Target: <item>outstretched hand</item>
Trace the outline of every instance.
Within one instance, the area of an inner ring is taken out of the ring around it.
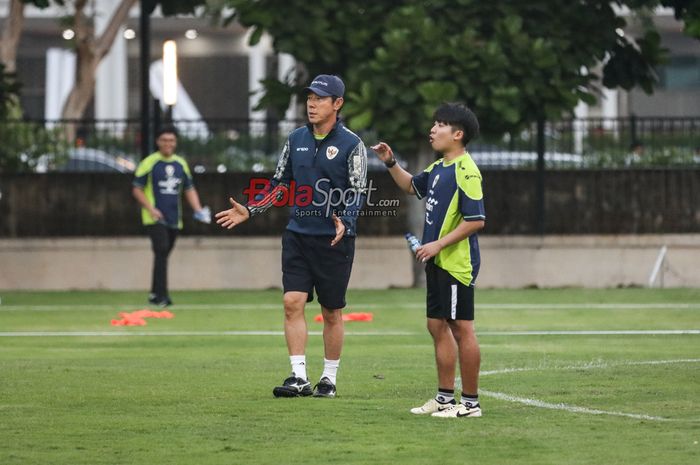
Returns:
[[[233,208],[219,212],[215,216],[218,224],[225,228],[230,229],[248,220],[250,216],[248,209],[243,205],[237,202],[230,196],[229,201]]]

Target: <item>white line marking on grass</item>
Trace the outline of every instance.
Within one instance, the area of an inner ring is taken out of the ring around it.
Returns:
[[[608,415],[625,417],[643,420],[660,421],[670,421],[667,418],[647,415],[592,409],[560,403],[556,404],[544,402],[539,400],[513,396],[503,393],[491,391],[480,390],[479,393],[488,397],[492,397],[497,399],[511,402],[520,403],[530,406],[549,409],[567,411],[573,413],[580,413],[596,415]]]
[[[675,310],[686,309],[695,309],[700,310],[700,304],[696,303],[637,303],[597,304],[575,303],[551,304],[529,304],[489,303],[477,305],[480,309],[491,309],[554,310],[581,310],[592,309],[599,310],[603,309],[618,310],[659,309]],[[59,311],[74,310],[78,311],[91,310],[118,310],[139,309],[148,305],[117,304],[113,305],[105,304],[59,304],[53,305],[0,305],[0,311]],[[172,310],[227,310],[282,309],[282,305],[274,303],[253,303],[249,304],[179,304],[174,306]],[[351,305],[353,310],[362,309],[378,309],[387,307],[412,309],[426,307],[421,303],[390,303],[384,304],[371,303]]]
[[[624,309],[700,309],[700,304],[696,303],[619,303],[601,304],[579,303],[545,304],[519,304],[495,303],[493,304],[479,304],[476,308],[499,309],[615,309],[619,310]]]
[[[637,361],[605,362],[591,362],[582,364],[562,366],[545,366],[514,368],[508,368],[496,370],[482,371],[478,375],[485,376],[505,374],[520,372],[553,370],[555,371],[574,370],[597,369],[601,369],[624,366],[657,365],[673,364],[692,363],[700,363],[700,359],[675,359],[671,360],[659,360]]]
[[[541,331],[537,330],[527,331],[496,331],[476,332],[480,336],[526,336],[549,335],[691,335],[700,334],[700,329],[682,330],[672,330],[667,330],[547,330]]]
[[[479,374],[480,377],[484,376],[504,374],[532,371],[542,370],[549,369],[544,367],[535,367],[531,368],[507,368],[498,370],[480,371]]]
[[[479,389],[480,394],[502,400],[519,403],[535,407],[567,411],[573,413],[581,413],[597,415],[607,415],[627,417],[637,419],[657,421],[678,421],[678,420],[641,414],[628,413],[585,408],[561,403],[557,404],[549,403],[535,399],[513,396],[503,393]],[[577,365],[559,366],[548,367],[544,366],[526,368],[510,368],[480,372],[480,376],[494,375],[530,371],[551,370],[558,371],[616,367],[623,366],[656,365],[687,363],[699,363],[700,359],[674,359],[668,360],[629,361],[615,362],[594,362]],[[461,389],[461,378],[456,378],[456,383]]]
[[[183,336],[274,336],[284,335],[282,331],[253,330],[211,331],[138,331],[22,331],[0,332],[0,337],[80,337],[84,336],[95,337],[105,336],[109,337],[116,336],[159,336],[163,337],[172,336],[178,337]],[[629,330],[595,331],[583,330],[581,331],[521,331],[513,332],[491,331],[479,332],[478,336],[523,336],[560,335],[599,335],[604,336],[627,335],[700,335],[700,330]],[[344,333],[350,336],[407,336],[426,335],[422,332],[417,332],[393,330],[387,331],[351,332]],[[308,335],[317,336],[322,335],[321,331],[310,331]],[[513,369],[519,371],[523,370]]]
[[[230,336],[284,336],[284,331],[258,331],[252,330],[250,331],[29,331],[7,332],[0,332],[0,337],[125,337],[129,336],[134,337],[179,337]],[[346,332],[345,335],[352,336],[403,336],[414,335],[415,333],[404,332],[400,331],[377,331],[375,332]],[[315,336],[321,336],[324,334],[319,331],[310,331],[308,335]]]

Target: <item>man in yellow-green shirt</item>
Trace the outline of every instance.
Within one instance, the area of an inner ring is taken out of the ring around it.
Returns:
[[[151,291],[148,302],[162,307],[173,304],[168,292],[167,275],[167,265],[168,257],[174,246],[178,231],[183,228],[182,215],[181,195],[184,191],[185,197],[195,213],[195,219],[209,224],[211,215],[208,207],[201,206],[198,194],[194,186],[191,173],[186,161],[174,153],[177,142],[177,133],[175,128],[169,127],[161,130],[158,134],[156,142],[159,150],[141,161],[136,170],[132,190],[133,195],[141,206],[142,221],[150,237],[154,254]]]
[[[480,266],[480,257],[477,232],[485,226],[485,216],[480,171],[466,150],[466,146],[478,133],[478,119],[465,105],[445,103],[434,112],[434,124],[430,131],[430,146],[443,157],[414,177],[398,165],[391,149],[386,143],[381,142],[372,148],[387,167],[396,184],[406,192],[414,194],[420,199],[426,198],[426,212],[422,243],[416,252],[416,258],[426,264],[428,329],[434,341],[438,378],[438,391],[435,397],[419,407],[411,409],[412,413],[444,418],[477,417],[482,414],[478,398],[478,378],[480,363],[480,351],[474,328],[474,285]],[[455,401],[455,370],[458,359],[463,387],[460,402]]]

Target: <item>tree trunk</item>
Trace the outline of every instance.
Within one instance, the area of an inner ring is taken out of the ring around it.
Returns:
[[[9,13],[3,24],[2,31],[0,38],[0,60],[5,66],[6,72],[16,72],[16,63],[17,49],[19,44],[24,18],[24,9],[25,5],[19,0],[11,0],[9,8]]]
[[[425,202],[412,199],[409,205],[408,218],[408,230],[420,238],[422,237],[425,218]],[[414,174],[421,172],[429,166],[435,159],[434,153],[429,145],[422,141],[415,145],[419,148],[417,149],[416,156],[409,160],[408,167],[408,171]],[[425,265],[414,260],[413,265],[413,287],[425,287]]]
[[[78,119],[82,118],[85,111],[94,94],[95,80],[97,65],[96,57],[91,52],[84,52],[84,54],[78,54],[76,74],[76,81],[66,100],[62,114],[63,119]]]
[[[82,14],[87,0],[78,0],[75,5],[74,28],[76,36],[76,82],[67,99],[61,116],[65,119],[78,119],[82,118],[88,105],[94,96],[96,75],[97,69],[101,61],[108,53],[114,41],[121,26],[127,18],[129,10],[133,7],[137,0],[122,0],[112,16],[109,23],[99,38],[95,38],[95,33],[92,23]]]

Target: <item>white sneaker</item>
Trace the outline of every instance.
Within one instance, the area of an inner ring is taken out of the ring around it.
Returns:
[[[454,403],[441,404],[437,400],[433,398],[428,401],[420,407],[412,408],[410,411],[411,413],[419,415],[432,414],[436,412],[439,412],[454,406]]]
[[[479,404],[474,405],[470,407],[466,407],[464,404],[459,403],[455,405],[452,405],[448,408],[443,410],[432,413],[432,417],[447,418],[470,417],[482,417],[482,412]]]

